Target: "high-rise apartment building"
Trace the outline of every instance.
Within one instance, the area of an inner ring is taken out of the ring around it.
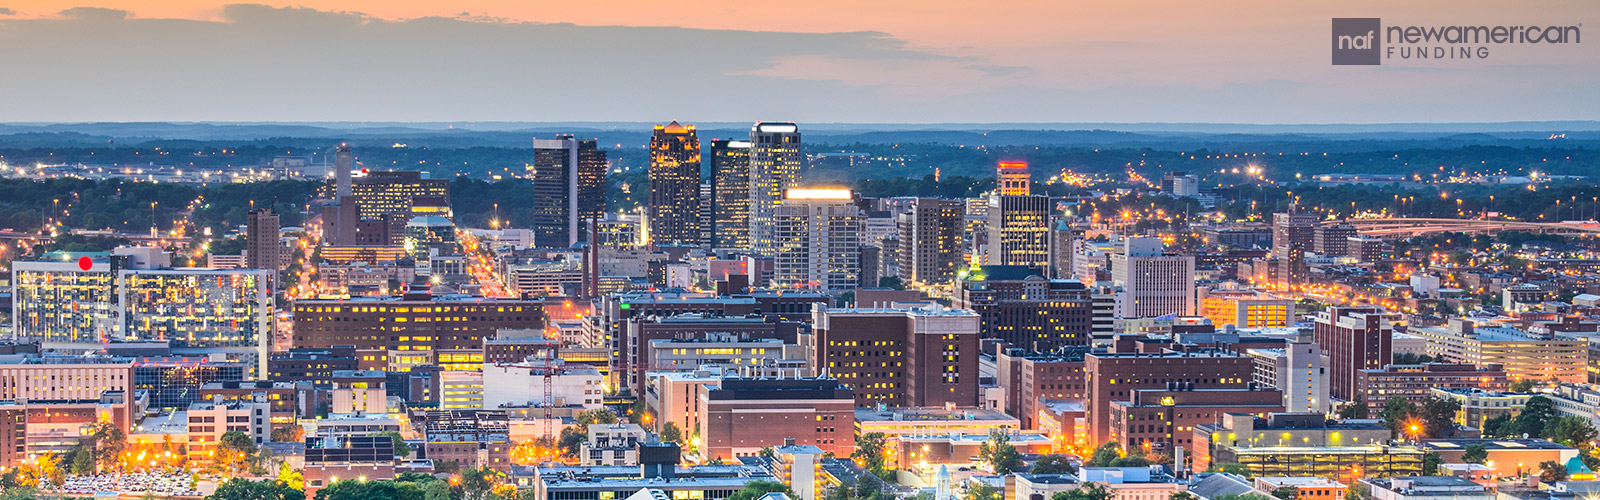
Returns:
[[[1137,237],[1125,239],[1123,252],[1111,255],[1112,278],[1114,283],[1122,287],[1126,297],[1121,301],[1122,309],[1120,316],[1126,318],[1144,318],[1171,315],[1191,315],[1195,313],[1195,302],[1194,257],[1189,255],[1164,255],[1162,239]]]
[[[701,146],[693,125],[684,126],[675,121],[665,125],[656,125],[650,144],[649,185],[649,234],[653,243],[664,245],[698,245],[701,237],[699,192],[701,172]]]
[[[1334,306],[1317,313],[1314,326],[1314,340],[1322,348],[1329,358],[1329,367],[1331,379],[1330,392],[1333,398],[1349,401],[1358,396],[1364,396],[1357,388],[1357,375],[1360,370],[1380,369],[1392,362],[1392,344],[1394,331],[1389,319],[1390,315],[1377,306],[1362,306],[1356,307]]]
[[[1018,265],[1047,269],[1050,264],[1049,239],[1049,223],[1050,201],[1047,196],[1019,195],[994,195],[989,197],[987,212],[987,248],[989,265]]]
[[[751,245],[756,252],[765,256],[772,256],[776,253],[775,215],[788,190],[798,183],[805,161],[801,148],[801,134],[794,123],[763,123],[754,125],[750,138],[749,167],[749,200]]]
[[[853,200],[852,193],[846,189],[789,189],[785,198],[772,214],[775,266],[774,287],[842,291],[860,286],[860,236],[863,217]]]
[[[279,216],[266,208],[249,211],[246,218],[246,267],[257,269],[270,269],[275,271],[283,268],[282,247],[279,237],[280,222]]]
[[[534,162],[528,166],[534,192],[532,232],[535,246],[550,248],[567,248],[585,238],[586,221],[600,218],[605,211],[607,161],[605,152],[599,149],[595,140],[578,140],[568,134],[552,139],[534,139]]]
[[[856,406],[867,407],[883,404],[889,406],[943,406],[949,403],[959,406],[975,406],[978,401],[979,316],[971,311],[945,308],[937,305],[899,309],[831,309],[819,304],[813,307],[812,364],[819,373],[827,373],[855,391]]]
[[[953,278],[958,263],[962,263],[962,240],[964,207],[960,200],[946,200],[935,198],[916,198],[907,211],[898,215],[898,241],[899,277],[914,285],[926,287],[947,283]]]

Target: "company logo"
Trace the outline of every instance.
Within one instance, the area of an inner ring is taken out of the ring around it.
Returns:
[[[1380,18],[1332,18],[1332,65],[1380,65],[1382,57],[1382,30]]]
[[[1396,25],[1385,28],[1380,18],[1333,18],[1331,34],[1332,65],[1380,65],[1385,61],[1462,60],[1487,59],[1492,55],[1491,47],[1505,45],[1560,45],[1581,43],[1581,25]]]

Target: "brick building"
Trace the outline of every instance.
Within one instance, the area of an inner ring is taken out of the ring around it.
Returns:
[[[1185,351],[1166,349],[1159,352],[1130,352],[1090,353],[1085,358],[1086,385],[1088,389],[1090,439],[1097,444],[1113,439],[1112,403],[1133,401],[1135,391],[1142,389],[1166,389],[1168,384],[1183,383],[1196,390],[1211,389],[1246,389],[1253,377],[1254,363],[1250,357],[1224,350],[1197,348]]]
[[[957,283],[954,307],[962,309],[970,309],[979,314],[984,338],[999,338],[1017,347],[1037,352],[1089,345],[1094,316],[1094,306],[1090,289],[1076,280],[1054,280],[1045,278],[1037,269],[1024,266],[982,266]]]
[[[1314,340],[1329,358],[1329,368],[1331,381],[1330,392],[1333,398],[1348,401],[1365,392],[1357,390],[1357,372],[1368,369],[1380,369],[1392,362],[1392,340],[1394,331],[1388,314],[1377,306],[1352,307],[1334,306],[1316,314],[1314,329]]]
[[[1362,397],[1373,415],[1382,410],[1385,403],[1390,397],[1400,397],[1414,403],[1420,403],[1435,389],[1480,389],[1488,391],[1505,391],[1509,383],[1507,374],[1500,365],[1479,366],[1461,363],[1425,363],[1416,365],[1388,365],[1381,369],[1371,369],[1361,370],[1356,373],[1356,394]]]
[[[858,406],[941,406],[950,403],[960,406],[976,406],[978,401],[979,316],[970,311],[949,309],[937,305],[900,309],[832,309],[819,305],[814,308],[813,333],[802,344],[811,344],[811,365],[820,373],[827,373],[855,391],[854,396]]]
[[[719,457],[754,456],[765,446],[781,446],[790,438],[797,445],[813,445],[839,456],[846,456],[854,451],[854,418],[855,402],[851,389],[835,378],[775,379],[724,378],[719,386],[700,385],[698,396],[701,415],[699,434],[704,443],[700,452],[702,456]]]
[[[535,300],[501,299],[462,296],[434,297],[425,292],[407,294],[403,297],[297,301],[293,306],[294,346],[304,348],[329,348],[339,346],[354,346],[361,370],[407,371],[411,366],[438,365],[451,369],[476,369],[481,366],[485,338],[492,338],[498,329],[544,328],[542,301]]]

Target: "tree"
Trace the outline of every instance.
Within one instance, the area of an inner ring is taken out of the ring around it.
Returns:
[[[1178,491],[1170,494],[1167,500],[1199,500],[1199,498],[1193,494],[1186,491]]]
[[[1539,477],[1542,482],[1552,483],[1566,480],[1568,477],[1568,472],[1565,466],[1556,461],[1544,461],[1539,464],[1540,472]]]
[[[1152,463],[1147,457],[1131,455],[1130,456],[1122,457],[1112,460],[1109,466],[1112,467],[1147,467]]]
[[[457,461],[451,460],[442,460],[435,463],[435,470],[437,473],[448,474],[454,474],[460,472],[460,467]]]
[[[423,488],[424,500],[451,500],[451,492],[449,486],[443,481],[433,481],[427,483]]]
[[[1535,385],[1535,381],[1531,379],[1522,379],[1510,383],[1508,389],[1509,387],[1510,392],[1514,392],[1523,393],[1532,391]]]
[[[213,493],[205,498],[209,500],[305,500],[305,493],[282,481],[274,480],[254,481],[237,478],[233,478],[219,485]]]
[[[575,424],[564,427],[560,432],[557,444],[564,456],[572,457],[576,457],[580,450],[580,445],[588,440],[587,430],[587,426],[583,424]]]
[[[1117,444],[1113,442],[1108,442],[1101,445],[1094,450],[1085,465],[1093,467],[1109,467],[1113,461],[1121,457],[1121,451]]]
[[[1441,457],[1437,452],[1430,450],[1424,455],[1422,465],[1423,475],[1428,476],[1433,476],[1438,475],[1438,469],[1443,462]]]
[[[1543,433],[1549,421],[1556,416],[1554,405],[1551,400],[1543,396],[1533,396],[1526,401],[1523,408],[1515,420],[1515,425],[1512,435],[1526,434],[1537,437]]]
[[[1598,434],[1587,418],[1564,416],[1549,420],[1541,436],[1548,438],[1552,441],[1563,445],[1587,450]]]
[[[1075,473],[1076,469],[1065,455],[1059,454],[1047,454],[1040,457],[1032,466],[1029,470],[1029,473],[1036,474],[1066,474]]]
[[[392,430],[386,430],[377,435],[390,437],[393,442],[395,456],[405,459],[411,454],[412,450],[398,431]]]
[[[598,424],[614,424],[619,422],[618,416],[611,409],[601,408],[586,411],[579,413],[576,419],[578,423],[583,425]]]
[[[788,486],[776,481],[759,480],[747,483],[744,488],[728,496],[726,500],[754,500],[763,496],[768,493],[778,492],[793,495],[793,493]]]
[[[95,465],[102,471],[119,470],[120,458],[127,445],[125,434],[116,426],[109,422],[98,422],[93,425],[90,437],[92,443],[91,448]]]
[[[865,469],[880,477],[886,474],[886,449],[887,445],[886,436],[880,432],[871,432],[858,437],[856,441],[856,448],[850,457],[855,460]]]
[[[1001,492],[986,482],[976,481],[972,481],[967,490],[966,500],[999,500],[1002,496]]]
[[[1298,487],[1292,486],[1281,486],[1273,489],[1270,493],[1270,495],[1280,500],[1296,500],[1299,496],[1299,491]]]
[[[758,451],[758,456],[769,458],[773,458],[777,455],[775,449],[771,446],[762,446]]]
[[[1364,419],[1368,418],[1369,410],[1366,404],[1364,396],[1357,396],[1354,400],[1339,408],[1338,417],[1342,419]]]
[[[271,432],[271,440],[275,442],[301,442],[304,438],[304,428],[299,425],[291,425],[274,428]]]
[[[225,470],[238,470],[247,468],[255,462],[255,455],[258,450],[253,440],[246,434],[241,431],[226,431],[219,439],[216,449],[216,460],[218,465]]]
[[[1508,414],[1501,414],[1484,420],[1482,427],[1482,433],[1484,437],[1494,438],[1497,437],[1508,437],[1517,431],[1516,425],[1512,417]]]
[[[1023,463],[1019,454],[1014,445],[1010,444],[1009,435],[999,431],[991,431],[988,440],[979,446],[979,458],[989,463],[996,474],[1008,474],[1022,467]]]
[[[1471,444],[1464,447],[1461,461],[1472,464],[1484,464],[1488,457],[1486,447],[1480,444]]]
[[[1344,500],[1368,500],[1370,497],[1370,488],[1363,484],[1358,482],[1357,482],[1348,488],[1344,496]]]
[[[1427,396],[1418,409],[1421,417],[1425,424],[1425,433],[1428,437],[1439,438],[1455,436],[1458,426],[1455,418],[1462,405],[1456,400]]]
[[[681,443],[683,439],[682,432],[676,422],[670,421],[666,421],[662,426],[660,434],[660,441],[674,443]]]
[[[1244,478],[1248,480],[1253,480],[1254,472],[1247,466],[1237,463],[1213,463],[1207,471],[1213,473],[1226,473],[1236,475]]]
[[[1057,493],[1051,497],[1051,500],[1111,500],[1112,496],[1111,492],[1105,487],[1097,483],[1092,482],[1085,483],[1072,490]]]
[[[462,472],[460,478],[461,499],[466,500],[484,500],[498,483],[500,473],[493,469],[484,467]]]

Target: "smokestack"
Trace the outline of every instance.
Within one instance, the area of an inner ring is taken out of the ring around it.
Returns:
[[[336,159],[335,163],[336,175],[336,201],[345,197],[352,195],[352,181],[353,155],[349,146],[345,143],[341,143],[336,149]]]

